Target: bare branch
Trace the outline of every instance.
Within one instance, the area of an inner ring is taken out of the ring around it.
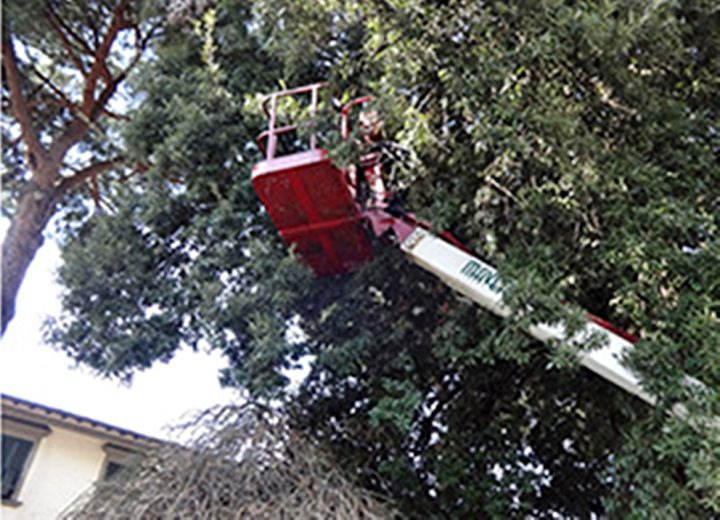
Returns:
[[[29,101],[28,106],[33,107],[45,103],[51,103],[65,107],[78,117],[84,120],[85,116],[81,113],[80,108],[77,104],[70,100],[63,91],[53,84],[49,78],[33,67],[33,71],[42,81],[55,95],[47,95],[41,96],[41,102]],[[130,119],[126,115],[113,112],[103,107],[99,107],[101,115],[118,120],[128,121]]]
[[[93,121],[105,111],[105,105],[116,91],[118,85],[124,78],[123,74],[115,78],[108,77],[107,61],[112,46],[120,31],[135,26],[125,17],[128,6],[128,1],[122,1],[113,9],[113,17],[101,44],[94,54],[94,60],[91,68],[86,77],[81,108],[75,119],[69,123],[61,135],[55,139],[50,148],[50,155],[52,159],[59,162],[68,150],[81,139],[82,139]],[[99,97],[95,100],[95,92],[98,80],[102,75],[106,80],[106,84]]]
[[[137,163],[134,167],[132,171],[125,175],[120,179],[120,183],[125,183],[137,175],[145,173],[148,169],[154,165],[151,163]]]
[[[89,180],[98,175],[105,172],[122,163],[123,159],[121,158],[115,158],[115,159],[98,162],[75,172],[72,176],[63,178],[58,185],[58,192],[66,192]]]
[[[53,159],[59,161],[71,147],[83,138],[92,123],[102,114],[107,112],[105,106],[117,89],[120,82],[124,79],[124,75],[122,74],[105,86],[98,99],[91,102],[88,113],[84,106],[78,111],[75,118],[68,125],[61,135],[54,140],[50,148],[50,154]]]
[[[71,111],[75,112],[80,109],[75,103],[70,100],[67,96],[61,89],[54,85],[50,79],[34,67],[33,68],[33,73],[40,78],[43,83],[55,94],[56,98],[60,100],[62,105],[66,106]]]
[[[136,27],[136,36],[135,55],[126,68],[118,76],[124,79],[137,64],[141,58],[143,53],[146,49],[149,42],[155,34],[161,23],[154,23],[148,30],[145,36],[143,38],[139,28]]]
[[[111,119],[113,119],[123,121],[130,121],[130,118],[125,114],[121,114],[111,111],[107,109],[103,108],[101,111],[102,115],[103,115]]]
[[[155,32],[158,28],[160,24],[154,24],[148,31],[144,38],[139,38],[136,47],[136,51],[133,58],[124,70],[116,77],[108,82],[104,88],[91,112],[88,114],[90,121],[94,121],[98,116],[105,111],[104,107],[115,92],[119,84],[125,79],[140,60],[148,44]]]
[[[33,109],[50,104],[63,107],[68,108],[67,103],[63,100],[50,94],[41,94],[38,98],[28,101],[28,108]]]
[[[340,518],[350,520],[375,520],[397,518],[397,513],[389,501],[361,487],[304,433],[293,427],[288,417],[261,404],[251,403],[243,405],[230,405],[207,410],[177,429],[182,436],[191,438],[187,447],[172,443],[163,444],[128,463],[122,477],[106,479],[97,483],[90,493],[81,497],[59,517],[65,520],[140,518],[235,518],[275,519],[280,518]]]
[[[73,63],[84,76],[88,74],[82,62],[76,53],[71,43],[63,30],[64,25],[52,8],[49,7],[46,12],[47,13],[47,17],[54,31],[58,36],[70,59]],[[89,51],[86,44],[85,43],[85,48]]]
[[[95,47],[99,46],[100,42],[100,32],[96,23],[95,24],[94,16],[90,15],[88,11],[85,18],[86,22],[92,33],[93,43]]]
[[[68,34],[80,45],[83,51],[87,54],[92,55],[93,53],[91,48],[84,38],[83,38],[72,29],[52,8],[53,7],[48,7],[48,15],[51,19],[51,23],[54,20],[57,25],[61,27]]]
[[[118,4],[113,11],[113,17],[111,22],[99,48],[95,51],[94,62],[88,75],[83,95],[83,111],[88,117],[95,110],[95,89],[99,78],[103,73],[103,67],[107,67],[105,62],[108,58],[112,45],[121,30],[134,26],[125,17],[128,5],[127,1],[123,1]],[[106,87],[106,88],[113,83],[111,80]]]
[[[29,164],[37,166],[39,161],[45,162],[47,158],[47,152],[40,143],[37,132],[33,123],[27,101],[22,94],[21,76],[17,66],[17,61],[11,36],[7,35],[2,42],[2,55],[6,78],[10,92],[10,98],[12,110],[20,126],[23,138],[28,148],[28,154]],[[40,184],[48,184],[49,179],[35,179]],[[33,175],[37,173],[38,168],[33,168]]]
[[[9,141],[5,141],[4,148],[12,148],[18,145],[22,140],[22,135],[20,135]]]
[[[522,203],[515,194],[511,192],[508,188],[501,184],[495,179],[491,176],[486,176],[485,181],[491,186],[518,204]]]
[[[78,117],[74,118],[66,127],[64,131],[55,139],[50,147],[50,156],[55,162],[60,162],[70,148],[82,139],[85,135],[90,126],[90,122],[85,117],[81,111]]]
[[[94,122],[102,113],[106,111],[105,106],[116,91],[118,86],[126,77],[126,73],[125,71],[113,79],[104,87],[97,100],[92,107],[90,112],[87,116],[89,122]]]
[[[90,177],[91,183],[91,193],[96,209],[100,210],[101,199],[100,195],[100,191],[98,179],[98,174],[96,173]]]

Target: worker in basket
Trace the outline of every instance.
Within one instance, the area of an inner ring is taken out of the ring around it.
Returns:
[[[347,169],[349,185],[353,191],[353,196],[367,208],[384,209],[394,214],[399,214],[403,212],[399,199],[394,192],[388,191],[385,181],[388,176],[391,183],[395,172],[404,165],[409,156],[409,152],[398,144],[385,139],[384,124],[377,111],[373,109],[361,111],[358,118],[360,138],[354,141],[360,152],[360,164],[363,170],[368,194],[358,196],[358,178],[356,165],[352,164]]]

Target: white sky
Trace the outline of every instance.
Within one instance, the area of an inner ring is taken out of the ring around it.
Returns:
[[[225,363],[219,354],[196,353],[188,349],[181,351],[169,364],[157,364],[152,368],[136,375],[131,386],[96,377],[89,369],[76,367],[66,355],[43,343],[41,325],[46,316],[58,314],[60,287],[54,282],[56,269],[59,264],[59,252],[55,243],[48,238],[30,267],[18,297],[15,317],[10,324],[0,347],[0,392],[91,418],[148,435],[164,438],[168,437],[165,426],[176,422],[187,412],[234,400],[238,394],[234,391],[221,388],[218,383],[218,371]],[[4,238],[7,221],[1,221],[0,235]]]

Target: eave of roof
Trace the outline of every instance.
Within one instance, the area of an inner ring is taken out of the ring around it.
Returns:
[[[114,439],[124,440],[148,446],[156,446],[163,443],[162,440],[76,414],[30,401],[6,394],[2,394],[2,403],[3,413],[11,414],[16,411],[23,412],[47,420],[60,426],[66,426],[91,432]]]

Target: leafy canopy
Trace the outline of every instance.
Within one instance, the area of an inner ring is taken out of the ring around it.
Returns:
[[[262,0],[252,5],[226,0],[169,32],[135,88],[142,100],[125,131],[128,152],[153,164],[148,172],[114,191],[114,211],[91,218],[64,246],[65,315],[52,328],[52,338],[74,358],[112,376],[126,377],[158,360],[167,360],[183,344],[221,350],[229,360],[221,380],[262,395],[285,399],[297,420],[367,485],[392,496],[409,517],[589,516],[593,514],[667,518],[707,517],[720,512],[720,441],[717,431],[666,413],[673,402],[686,402],[692,416],[719,415],[720,284],[718,95],[719,11],[713,2],[449,2],[378,0],[373,2]],[[327,79],[336,98],[372,93],[385,121],[387,137],[412,152],[413,161],[397,165],[392,181],[409,209],[452,231],[513,281],[507,300],[522,316],[504,323],[469,304],[386,245],[378,243],[376,259],[356,273],[337,279],[315,279],[287,253],[249,184],[250,166],[261,157],[252,140],[265,124],[257,109],[256,93]],[[660,402],[652,409],[577,366],[567,348],[555,352],[529,338],[523,331],[528,319],[577,319],[579,310],[563,303],[569,300],[641,337],[631,361]],[[311,361],[310,373],[296,393],[288,390],[286,370],[302,359]],[[681,380],[686,372],[712,389],[693,396]]]

